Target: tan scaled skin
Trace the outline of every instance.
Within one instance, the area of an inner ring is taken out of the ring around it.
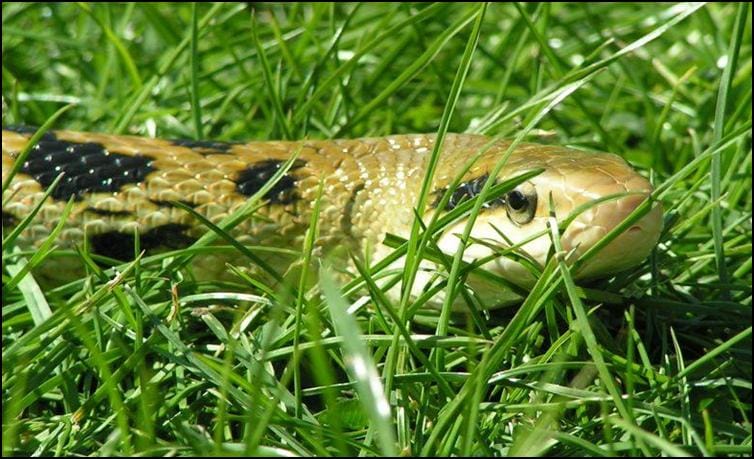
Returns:
[[[127,184],[114,191],[84,193],[75,205],[56,243],[61,249],[82,245],[86,236],[115,232],[132,234],[136,228],[141,235],[164,224],[179,224],[188,226],[187,236],[198,239],[207,230],[187,212],[163,203],[182,200],[215,224],[244,205],[249,196],[238,192],[236,182],[242,171],[271,160],[283,162],[297,152],[300,163],[287,174],[296,180],[291,190],[295,198],[266,204],[250,219],[237,226],[231,233],[242,244],[301,250],[321,179],[323,183],[317,252],[346,258],[351,253],[375,263],[391,250],[381,244],[387,233],[408,238],[427,161],[434,146],[434,135],[405,135],[349,140],[273,141],[232,144],[223,153],[210,148],[181,146],[166,140],[55,130],[56,139],[75,144],[90,142],[103,146],[109,154],[150,157],[153,170],[140,182]],[[636,194],[598,204],[580,215],[562,236],[563,249],[571,251],[574,260],[620,222],[653,190],[650,184],[618,156],[536,144],[521,144],[512,152],[497,180],[503,180],[533,169],[544,168],[543,172],[522,186],[537,193],[537,205],[531,222],[514,223],[503,206],[482,209],[471,235],[500,247],[508,245],[491,226],[495,226],[514,244],[545,228],[549,207],[547,196],[552,195],[558,219],[565,218],[578,206],[608,195],[627,192]],[[608,245],[576,275],[581,278],[601,277],[633,266],[644,260],[657,242],[661,228],[661,209],[659,205]],[[490,141],[486,136],[450,134],[445,137],[429,203],[446,189],[466,163]],[[3,213],[21,221],[41,199],[45,188],[30,175],[18,173],[3,197]],[[66,200],[49,199],[18,241],[21,247],[38,248],[60,218]],[[225,263],[242,263],[237,255],[214,255],[196,256],[192,271],[198,279],[232,277]],[[519,264],[501,256],[483,267],[519,285],[528,286],[534,281],[530,273]],[[509,146],[509,141],[499,141],[485,151],[461,180],[470,181],[489,173]],[[31,134],[2,130],[3,181]],[[508,302],[515,297],[500,288],[469,280],[489,307]],[[444,232],[437,245],[449,255],[454,253],[465,224],[463,220]],[[546,235],[524,245],[523,249],[543,266],[551,244]],[[491,249],[476,243],[465,251],[466,262],[491,253]],[[45,272],[63,280],[77,274],[72,271],[42,266]],[[275,256],[266,259],[283,272],[294,259]],[[432,274],[421,274],[414,288],[417,295]],[[427,219],[436,211],[430,206],[426,213]]]

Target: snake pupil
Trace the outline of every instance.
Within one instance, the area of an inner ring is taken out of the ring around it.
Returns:
[[[537,196],[536,191],[531,184],[526,183],[506,194],[505,199],[506,212],[509,218],[514,224],[519,226],[530,222],[535,217],[537,206]]]
[[[517,190],[514,190],[508,194],[508,203],[511,209],[518,211],[523,210],[527,205],[527,200],[523,193]]]

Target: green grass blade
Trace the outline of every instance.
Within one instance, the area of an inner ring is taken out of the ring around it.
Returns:
[[[341,294],[329,269],[323,265],[320,274],[320,286],[323,292],[336,331],[343,339],[342,346],[351,381],[355,382],[362,406],[370,419],[372,427],[376,430],[382,454],[389,456],[395,456],[397,452],[395,448],[395,432],[392,426],[390,405],[387,400],[379,375],[368,351],[361,339],[358,325],[348,312],[346,303]]]
[[[198,39],[199,41],[198,24],[197,7],[196,3],[192,3],[191,28],[191,56],[190,60],[191,64],[191,96],[195,135],[195,140],[203,139],[202,114],[199,92],[199,62],[200,58],[198,50]]]
[[[716,108],[713,134],[715,142],[721,140],[724,134],[725,117],[728,95],[732,82],[733,74],[737,64],[748,12],[749,4],[744,2],[738,4],[735,26],[728,49],[727,62],[720,80]],[[727,284],[729,277],[725,259],[722,230],[722,210],[719,204],[712,208],[711,218],[718,275],[722,284]],[[711,198],[713,202],[719,201],[721,194],[721,167],[722,161],[721,154],[713,156],[710,172],[711,188]]]

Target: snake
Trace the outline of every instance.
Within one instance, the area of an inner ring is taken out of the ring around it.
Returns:
[[[134,258],[135,244],[147,254],[189,247],[209,230],[197,214],[216,225],[243,207],[252,196],[262,194],[253,213],[228,232],[240,244],[258,248],[266,261],[283,270],[295,263],[295,252],[302,249],[316,207],[318,231],[314,243],[317,256],[342,257],[343,272],[353,272],[353,256],[372,264],[386,257],[393,249],[384,243],[389,234],[409,239],[417,215],[426,221],[437,215],[446,214],[480,194],[487,180],[497,184],[531,171],[538,173],[481,206],[463,253],[464,263],[485,260],[481,268],[517,286],[530,287],[537,276],[522,259],[543,267],[554,248],[546,226],[549,218],[563,219],[580,209],[559,238],[571,261],[593,248],[654,192],[651,183],[618,155],[555,145],[520,142],[511,148],[511,141],[473,134],[446,134],[442,140],[423,209],[415,210],[438,136],[434,134],[407,134],[355,139],[241,142],[176,140],[61,130],[47,131],[22,159],[36,128],[10,125],[2,133],[2,176],[4,185],[2,215],[4,234],[32,215],[14,241],[23,250],[36,251],[54,232],[56,248],[70,250],[84,246],[93,254],[123,262]],[[629,269],[645,261],[657,243],[662,229],[662,206],[658,204],[609,242],[574,273],[577,279],[601,278]],[[243,265],[242,257],[226,250],[199,252],[185,270],[196,280],[223,279],[235,276],[229,265]],[[59,282],[81,274],[80,260],[74,255],[54,257],[34,269],[43,278]],[[452,256],[459,248],[468,213],[449,223],[432,242],[439,251]],[[489,307],[508,302],[512,295],[499,285],[470,277],[469,285]],[[427,262],[415,281],[418,296],[448,266]],[[493,255],[513,247],[520,257]],[[406,256],[396,259],[391,266],[401,271]],[[274,184],[269,181],[283,167],[289,167]],[[71,210],[61,223],[67,204]],[[505,154],[504,166],[495,167]]]

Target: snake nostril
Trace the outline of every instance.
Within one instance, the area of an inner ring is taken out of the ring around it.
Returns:
[[[642,229],[640,226],[636,225],[628,229],[627,233],[632,234],[639,233],[643,230]]]

